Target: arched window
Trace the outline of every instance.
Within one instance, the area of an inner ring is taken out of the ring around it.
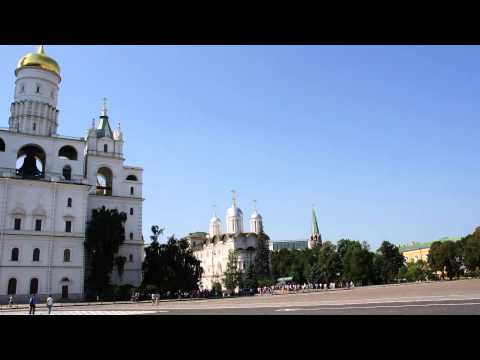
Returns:
[[[72,207],[72,198],[68,198],[67,203],[67,207],[70,208]]]
[[[36,248],[35,248],[33,252],[33,260],[34,262],[38,262],[40,259],[40,249]]]
[[[128,176],[127,176],[126,180],[131,181],[138,181],[136,176],[134,175],[130,175]]]
[[[130,187],[130,195],[134,195],[134,187]]]
[[[19,249],[17,248],[13,248],[11,252],[11,261],[18,261],[19,257]]]
[[[66,165],[63,169],[62,173],[65,180],[69,181],[71,180],[71,176],[72,170],[70,166]]]
[[[58,156],[61,158],[68,160],[77,160],[78,158],[77,152],[75,148],[71,146],[67,145],[68,146],[63,146],[59,151]]]
[[[129,256],[129,262],[132,263],[133,261],[133,256],[131,253]]]
[[[17,280],[14,278],[10,278],[8,282],[8,288],[7,295],[16,295]]]
[[[108,152],[108,144],[104,144],[104,152]]]
[[[31,144],[23,146],[17,153],[16,172],[17,176],[20,176],[24,178],[35,179],[44,178],[45,174],[46,155],[44,150],[38,145]]]
[[[64,262],[70,262],[71,255],[71,251],[69,249],[65,249],[64,252]]]
[[[38,292],[38,284],[39,282],[37,278],[32,278],[30,282],[30,294],[37,294]]]
[[[112,196],[112,190],[113,174],[112,172],[109,168],[103,167],[97,171],[97,182],[96,193],[97,195]]]
[[[5,152],[5,144],[4,140],[0,138],[0,152]]]

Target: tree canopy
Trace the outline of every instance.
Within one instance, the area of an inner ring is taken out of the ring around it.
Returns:
[[[145,250],[145,259],[142,267],[144,275],[143,284],[144,288],[148,286],[157,288],[162,293],[167,293],[190,292],[199,288],[199,284],[203,271],[200,262],[194,255],[186,239],[177,240],[174,236],[171,236],[166,244],[159,244],[158,239],[159,235],[164,231],[157,226],[153,226],[152,231],[153,235],[151,236],[152,242]]]
[[[123,266],[124,262],[122,257],[115,258],[120,246],[125,240],[125,232],[124,225],[127,219],[127,215],[123,212],[120,212],[116,209],[110,209],[102,208],[92,210],[92,216],[87,225],[85,249],[86,249],[87,266],[86,287],[87,297],[103,296],[109,292],[111,278],[110,276],[116,263],[120,276],[123,271]]]

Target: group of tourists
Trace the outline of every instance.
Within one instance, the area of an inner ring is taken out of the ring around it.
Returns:
[[[37,299],[35,294],[32,294],[29,299],[29,315],[35,315],[36,308],[37,304]],[[46,300],[46,304],[48,311],[48,315],[51,315],[52,310],[54,302],[52,295],[49,295]],[[14,299],[12,295],[10,295],[8,300],[8,304],[9,308],[12,308],[14,304]]]
[[[257,294],[262,295],[271,295],[280,293],[281,294],[287,294],[303,292],[319,291],[321,290],[334,289],[338,287],[343,288],[351,288],[355,286],[352,281],[339,284],[333,283],[310,283],[298,284],[294,283],[286,284],[280,284],[273,286],[266,286],[257,288]]]

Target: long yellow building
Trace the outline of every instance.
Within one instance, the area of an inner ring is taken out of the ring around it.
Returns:
[[[400,251],[405,258],[406,263],[413,262],[415,263],[419,260],[428,261],[428,256],[430,249],[430,247],[433,242],[426,242],[422,243],[418,242],[413,242],[410,244],[404,245],[400,245],[399,248]],[[444,237],[436,241],[457,241],[461,239],[460,237]]]

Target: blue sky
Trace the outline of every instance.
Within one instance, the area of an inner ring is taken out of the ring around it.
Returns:
[[[463,236],[480,224],[480,165],[476,137],[480,130],[480,83],[479,78],[480,50],[479,46],[46,46],[46,52],[60,63],[63,78],[59,98],[60,117],[59,134],[80,137],[99,114],[102,98],[107,96],[112,127],[120,120],[124,131],[126,164],[144,167],[144,237],[148,240],[152,223],[166,227],[166,233],[181,236],[194,231],[207,231],[214,203],[225,226],[225,212],[230,204],[230,190],[236,189],[247,227],[254,198],[264,219],[264,227],[273,240],[302,239],[310,234],[311,204],[315,204],[320,230],[324,239],[335,241],[343,237],[367,241],[375,250],[384,239],[399,244],[414,241],[429,241],[445,236]],[[8,126],[9,109],[13,96],[15,66],[20,57],[35,47],[23,46],[0,46],[0,104],[1,126]]]

